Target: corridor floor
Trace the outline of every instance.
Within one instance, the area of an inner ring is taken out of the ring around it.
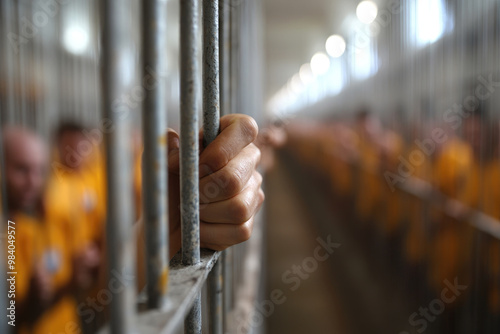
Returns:
[[[297,166],[296,161],[284,158],[279,160],[273,170],[266,175],[267,266],[266,299],[271,300],[275,290],[283,292],[279,301],[267,318],[267,333],[272,334],[338,333],[343,334],[397,334],[408,331],[408,317],[414,310],[410,303],[402,303],[401,293],[404,283],[393,285],[384,274],[379,273],[376,263],[369,263],[357,239],[343,229],[341,218],[336,214],[314,176]],[[316,248],[321,245],[320,239],[326,242],[328,238],[339,246],[325,261],[313,261]]]

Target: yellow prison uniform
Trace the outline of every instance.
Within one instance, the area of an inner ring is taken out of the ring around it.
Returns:
[[[442,288],[443,281],[452,279],[458,276],[464,268],[463,264],[467,263],[470,256],[471,227],[464,222],[459,222],[443,213],[435,212],[433,220],[438,224],[436,234],[432,240],[430,277],[429,278],[431,284],[439,292]],[[452,137],[436,160],[434,167],[434,183],[438,190],[450,198],[469,201],[469,204],[477,200],[477,179],[479,171],[475,163],[471,147],[467,143]]]
[[[411,195],[407,195],[407,214],[409,225],[405,240],[405,252],[407,260],[411,265],[421,264],[427,255],[428,249],[428,235],[425,222],[428,217],[426,217],[424,212],[425,204],[421,199]],[[431,157],[427,157],[423,160],[422,164],[413,166],[415,169],[412,177],[425,182],[430,182],[431,174],[431,165],[432,167]],[[407,157],[415,150],[421,150],[414,144],[408,148],[404,156]]]
[[[361,139],[359,147],[360,157],[359,164],[360,162],[359,186],[357,190],[357,194],[356,209],[360,218],[364,221],[368,221],[371,215],[375,213],[380,202],[381,183],[380,179],[383,178],[380,172],[380,168],[379,151],[377,146],[366,139]]]
[[[331,177],[334,187],[339,194],[343,196],[347,196],[352,192],[354,184],[353,183],[353,165],[354,161],[352,161],[353,151],[359,144],[359,138],[355,132],[347,128],[344,127],[339,129],[340,130],[338,135],[336,144],[333,151],[333,166],[331,170]]]
[[[386,134],[388,140],[391,144],[390,148],[386,151],[384,169],[380,176],[380,183],[382,197],[384,198],[385,204],[384,202],[385,211],[379,212],[378,219],[383,228],[385,235],[390,236],[398,230],[401,219],[404,201],[401,196],[401,192],[397,189],[391,192],[391,189],[386,182],[384,177],[385,169],[396,173],[399,165],[399,157],[403,154],[404,143],[401,136],[393,132]]]
[[[16,272],[16,303],[18,304],[26,300],[29,289],[30,280],[33,275],[35,266],[40,265],[49,272],[55,290],[62,288],[70,282],[72,274],[72,264],[73,246],[66,236],[68,232],[64,230],[64,226],[69,229],[69,225],[61,224],[48,224],[52,217],[47,217],[43,220],[22,214],[14,218],[16,230]],[[51,333],[79,333],[80,324],[76,309],[76,302],[72,296],[66,295],[59,300],[36,321],[32,328],[28,328],[25,324],[17,324],[20,333],[46,334]]]

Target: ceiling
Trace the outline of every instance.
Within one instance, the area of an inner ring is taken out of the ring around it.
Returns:
[[[293,74],[297,72],[302,64],[309,62],[312,56],[319,51],[324,51],[326,39],[331,35],[337,33],[341,34],[345,32],[346,26],[345,19],[355,15],[356,7],[361,0],[262,0],[265,26],[264,31],[265,59],[266,69],[265,73],[266,87],[266,100],[281,88],[290,78]]]

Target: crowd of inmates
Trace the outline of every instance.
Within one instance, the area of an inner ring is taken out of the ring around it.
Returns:
[[[446,305],[446,314],[440,316],[442,324],[438,333],[494,333],[500,331],[500,241],[496,235],[484,232],[485,227],[498,231],[500,220],[500,161],[499,120],[487,115],[489,111],[482,107],[448,115],[447,121],[437,121],[422,113],[412,121],[404,122],[398,113],[383,122],[365,108],[361,108],[351,119],[335,119],[319,122],[307,121],[293,122],[287,125],[289,140],[287,148],[302,163],[327,183],[332,195],[329,199],[336,210],[349,211],[347,223],[367,247],[368,256],[380,255],[394,271],[395,282],[406,285],[417,305],[424,306],[434,299],[439,298],[450,281],[465,287],[457,300]],[[418,334],[428,328],[426,323],[418,323],[416,318],[409,321]],[[438,318],[431,314],[432,320]]]
[[[142,200],[141,178],[142,174],[142,146],[139,132],[132,133],[130,149],[132,174],[131,189],[135,210],[133,231],[137,244],[137,273],[117,272],[108,275],[106,249],[106,169],[104,149],[105,134],[113,131],[111,123],[104,122],[97,127],[86,128],[80,123],[69,120],[61,123],[54,132],[50,144],[30,129],[16,125],[4,126],[2,130],[4,169],[2,176],[6,191],[3,195],[2,219],[12,221],[14,238],[8,237],[6,225],[3,243],[5,247],[4,255],[10,255],[8,245],[14,243],[13,264],[17,274],[15,278],[15,313],[13,330],[20,333],[95,333],[109,318],[109,307],[115,293],[129,284],[136,284],[137,292],[144,288],[145,282],[144,223],[141,216]],[[254,144],[258,131],[256,122],[248,116],[235,114],[221,118],[221,133],[215,141],[200,152],[200,163],[213,173],[200,173],[200,189],[217,177],[227,182],[219,190],[218,195],[203,200],[204,208],[200,215],[201,247],[220,250],[248,239],[251,234],[254,216],[265,198],[261,188],[262,176],[256,171],[260,158],[260,150]],[[169,201],[170,211],[170,257],[180,249],[179,187],[179,135],[170,129],[165,136],[168,143]]]

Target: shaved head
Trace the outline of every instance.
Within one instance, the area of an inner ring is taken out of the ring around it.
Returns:
[[[10,126],[2,129],[2,137],[5,160],[5,181],[7,193],[8,212],[11,214],[21,211],[33,212],[39,204],[46,178],[47,164],[48,157],[46,148],[42,139],[33,132],[25,128]]]

